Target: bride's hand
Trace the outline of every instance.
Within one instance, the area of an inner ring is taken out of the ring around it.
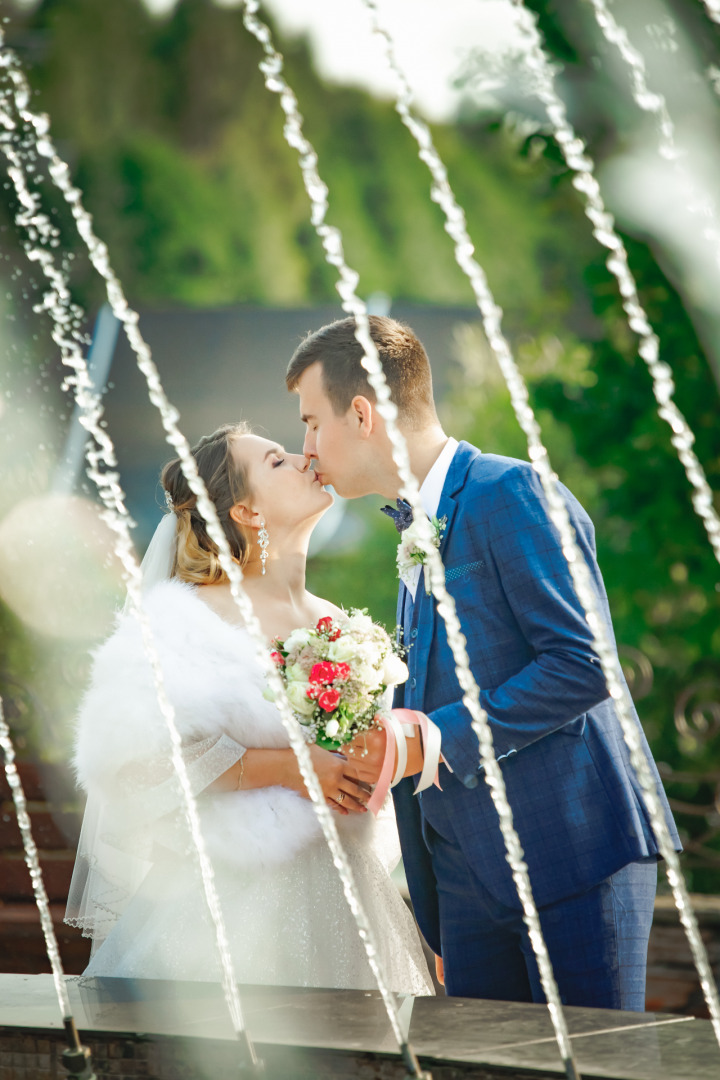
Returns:
[[[348,763],[344,757],[312,744],[309,748],[313,765],[328,805],[334,810],[343,815],[350,813],[362,813],[366,811],[367,792],[361,785],[359,778],[354,775],[346,775]],[[299,777],[299,791],[304,797],[310,798],[304,783]]]

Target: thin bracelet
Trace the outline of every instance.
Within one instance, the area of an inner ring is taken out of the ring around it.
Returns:
[[[240,771],[238,779],[237,786],[236,790],[241,790],[242,783],[244,772],[244,758],[245,754],[243,753],[239,760],[240,764]]]

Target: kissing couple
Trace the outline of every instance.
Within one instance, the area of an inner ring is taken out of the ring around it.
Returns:
[[[569,1005],[643,1011],[647,947],[656,889],[658,849],[588,627],[537,475],[529,463],[488,453],[446,435],[437,419],[427,352],[409,326],[373,315],[370,325],[428,517],[443,524],[436,537],[503,773],[561,997]],[[277,708],[267,697],[266,678],[178,459],[161,472],[169,509],[144,560],[144,608],[151,627],[214,872],[239,982],[371,989],[374,979]],[[407,741],[407,765],[377,817],[366,808],[386,756],[386,732],[376,728],[338,754],[314,743],[309,750],[323,793],[338,816],[338,828],[392,989],[413,995],[433,992],[416,926],[389,875],[401,850],[414,913],[448,995],[543,1003],[540,978],[450,648],[419,559],[402,569],[396,620],[405,646],[408,678],[395,692],[394,706],[427,715],[441,734],[439,785],[419,786],[426,748],[422,734]],[[135,616],[122,614],[111,637],[98,649],[78,720],[73,766],[88,799],[66,918],[94,939],[88,975],[217,980],[220,967],[149,664]],[[348,499],[374,493],[394,500],[401,489],[388,435],[366,376],[353,319],[340,320],[309,334],[287,367],[287,389],[297,394],[305,434],[303,454],[292,454],[241,424],[226,425],[198,442],[193,453],[268,644],[329,619],[341,627],[346,613],[305,588],[306,557],[312,530],[333,501],[327,485]],[[588,516],[569,491],[560,487],[608,627],[610,616]],[[677,846],[677,833],[656,771],[659,796]],[[411,520],[400,502],[393,514],[399,532]]]

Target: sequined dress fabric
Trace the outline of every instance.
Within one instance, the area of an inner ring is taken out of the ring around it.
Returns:
[[[240,874],[236,866],[215,862],[216,881],[238,981],[242,983],[343,988],[374,989],[376,984],[325,840],[316,840],[286,865]],[[214,936],[197,871],[191,858],[180,860],[170,855],[157,861],[119,921],[93,957],[85,974],[133,978],[138,977],[192,980],[220,979]],[[414,921],[382,862],[369,843],[366,823],[342,820],[340,830],[361,899],[372,921],[378,953],[393,990],[420,995],[433,993]],[[394,830],[394,820],[386,821],[380,827]]]

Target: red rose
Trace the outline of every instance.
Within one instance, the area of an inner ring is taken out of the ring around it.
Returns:
[[[343,662],[334,664],[334,678],[343,680],[347,679],[351,671],[350,665]]]
[[[318,699],[318,703],[323,710],[327,712],[331,712],[335,710],[339,704],[341,695],[338,690],[333,688],[324,691]]]
[[[323,692],[321,684],[314,684],[310,685],[306,691],[306,697],[312,700],[316,700]]]
[[[327,616],[320,619],[317,624],[316,629],[318,633],[322,633],[329,632],[332,626],[333,621],[331,617]]]
[[[342,628],[338,628],[329,634],[328,641],[333,642],[339,639],[342,633]]]
[[[309,678],[310,682],[316,683],[331,684],[335,676],[334,664],[327,662],[319,662],[314,664],[311,670]]]
[[[285,665],[285,659],[280,652],[274,650],[271,654],[271,658],[275,663],[279,667]]]

